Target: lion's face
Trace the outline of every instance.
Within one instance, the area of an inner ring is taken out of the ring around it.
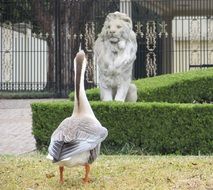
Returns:
[[[105,27],[106,27],[106,36],[109,40],[111,43],[115,43],[119,42],[122,37],[123,39],[124,30],[125,26],[124,28],[124,22],[118,19],[113,20],[109,21]]]
[[[132,29],[132,22],[130,17],[123,13],[117,12],[113,12],[115,13],[110,13],[108,14],[104,23],[104,25],[100,34],[99,35],[98,39],[101,39],[101,41],[105,41],[109,42],[113,45],[118,45],[118,43],[122,41],[126,41],[130,42],[134,41],[135,44],[136,42],[136,36],[133,30]]]

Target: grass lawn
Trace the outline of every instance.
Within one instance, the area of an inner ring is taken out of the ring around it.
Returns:
[[[61,186],[58,181],[59,177],[58,166],[53,164],[46,159],[44,155],[36,154],[28,154],[30,155],[18,156],[0,156],[0,189],[5,190],[35,190],[39,189],[44,190],[54,190],[83,189],[100,190],[104,189],[115,190],[131,190],[171,190],[213,190],[213,156],[131,156],[127,155],[117,156],[100,156],[96,162],[92,166],[90,175],[91,179],[91,183],[86,185],[82,184],[81,178],[84,176],[84,167],[65,168],[65,183]]]

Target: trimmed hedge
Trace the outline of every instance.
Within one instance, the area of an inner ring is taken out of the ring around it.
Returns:
[[[194,100],[199,101],[213,101],[213,69],[211,68],[209,69],[197,70],[184,73],[170,74],[158,76],[155,77],[142,79],[134,81],[138,89],[138,102],[160,102],[183,103],[192,103]],[[98,88],[87,90],[87,95],[88,99],[92,101],[96,101],[100,100],[100,93]],[[69,96],[72,101],[73,99],[73,92]]]
[[[138,103],[102,102],[91,102],[91,105],[97,117],[103,125],[109,129],[109,135],[103,144],[102,149],[106,153],[111,153],[115,152],[124,153],[132,153],[169,154],[212,154],[213,150],[213,104],[177,104],[180,103],[191,103],[195,100],[199,102],[208,101],[213,102],[213,69],[205,69],[184,73],[172,74],[138,80],[134,81],[138,89]],[[68,102],[38,103],[32,103],[33,119],[33,133],[36,139],[38,150],[46,149],[49,144],[51,134],[63,119],[71,115],[73,107],[73,102]],[[89,100],[99,100],[99,88],[87,90],[87,95]],[[71,93],[69,98],[73,99],[73,93]],[[149,101],[153,103],[146,103],[143,101]]]
[[[91,102],[92,109],[93,109],[96,116],[105,127],[109,130],[109,134],[103,145],[103,149],[107,152],[108,150],[118,152],[124,151],[125,147],[136,150],[141,150],[145,153],[154,154],[193,154],[195,155],[199,153],[204,154],[211,154],[213,151],[213,104],[207,104],[203,105],[197,104],[181,104],[159,103],[130,103],[108,102]],[[40,103],[32,103],[33,121],[33,131],[37,144],[37,148],[40,150],[48,146],[51,134],[63,119],[71,115],[74,104],[68,101],[66,102]]]
[[[86,94],[89,101],[100,101],[100,89],[98,88],[94,88],[86,90]],[[72,101],[74,101],[74,92],[71,92],[69,95],[69,99]]]

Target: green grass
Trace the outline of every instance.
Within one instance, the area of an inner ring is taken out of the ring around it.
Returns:
[[[73,189],[99,190],[103,189],[116,190],[125,190],[129,189],[136,190],[149,190],[153,189],[160,190],[199,190],[204,189],[208,190],[213,189],[213,157],[211,156],[160,156],[109,156],[100,156],[96,162],[92,166],[90,177],[91,177],[91,183],[86,185],[82,184],[81,178],[84,176],[84,167],[65,168],[65,183],[61,186],[58,181],[59,177],[58,166],[45,159],[45,155],[34,155],[16,156],[0,156],[0,188],[6,190],[30,190],[34,189],[49,190],[64,190]]]
[[[55,92],[41,91],[11,91],[13,92],[7,91],[1,91],[0,94],[0,99],[19,99],[21,98],[26,99],[43,98],[57,97],[56,93]]]

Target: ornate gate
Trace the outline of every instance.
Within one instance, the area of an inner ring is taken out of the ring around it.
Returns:
[[[119,0],[111,1],[75,1],[65,0],[63,1],[59,1],[57,6],[58,10],[57,12],[59,39],[59,45],[60,49],[58,53],[60,65],[60,70],[61,82],[60,80],[61,88],[61,94],[66,95],[68,91],[73,90],[73,61],[77,52],[80,48],[84,50],[87,56],[88,64],[86,70],[86,79],[85,84],[87,88],[95,87],[97,84],[97,77],[96,66],[94,62],[93,49],[94,43],[97,36],[101,29],[106,16],[110,12],[119,10]]]
[[[96,67],[93,58],[93,46],[98,34],[100,32],[106,16],[110,12],[119,11],[127,13],[133,19],[133,28],[137,35],[137,41],[138,45],[137,58],[134,64],[133,78],[135,79],[154,76],[162,74],[188,71],[193,68],[204,68],[213,66],[213,4],[212,0],[132,0],[84,0],[80,1],[76,0],[33,0],[29,1],[23,0],[1,0],[0,6],[0,91],[6,91],[49,92],[60,97],[65,96],[74,89],[73,80],[73,60],[80,46],[86,52],[88,60],[88,66],[86,72],[86,80],[85,84],[88,89],[97,85],[97,76]]]
[[[2,28],[2,32],[1,30],[2,36],[2,70],[2,81],[5,82],[11,82],[12,80],[12,24],[10,23],[7,24],[5,23]]]
[[[39,1],[7,0],[9,1],[1,1],[0,6],[0,78],[0,91],[19,92],[50,92],[55,94],[56,85],[55,69],[53,56],[55,51],[54,44],[55,31],[50,32],[50,26],[48,29],[47,25],[51,23],[51,18],[53,23],[54,8],[55,6],[54,1],[51,7],[44,5],[45,11],[49,11],[50,20],[44,20],[45,16],[41,19],[42,10],[39,9]],[[45,23],[47,27],[44,27]]]
[[[136,79],[140,78],[156,76],[164,73],[162,66],[163,62],[163,48],[162,48],[165,44],[169,37],[167,26],[166,22],[160,14],[151,8],[154,4],[154,2],[151,3],[147,1],[135,1],[131,3],[132,5],[132,17],[134,24],[135,31],[137,35],[138,49],[137,55],[137,59],[135,63],[135,68],[134,75]],[[167,73],[169,72],[169,68],[167,68]]]
[[[137,32],[138,46],[137,59],[135,63],[135,70],[134,75],[136,79],[139,78],[148,77],[163,74],[188,71],[193,68],[207,68],[213,66],[212,51],[213,46],[212,39],[212,31],[213,2],[210,0],[175,0],[171,1],[159,0],[148,1],[142,0],[140,1],[125,1],[132,10],[131,12],[136,34]]]

